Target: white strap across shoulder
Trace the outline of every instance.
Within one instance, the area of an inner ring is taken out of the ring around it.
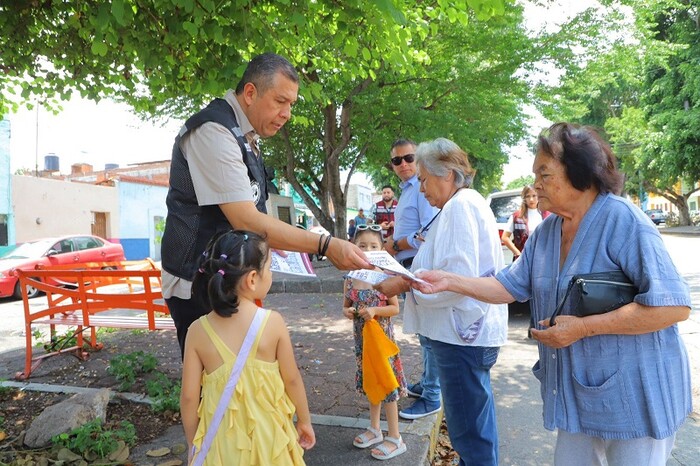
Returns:
[[[261,325],[264,321],[267,313],[264,309],[258,308],[245,337],[235,362],[229,379],[222,394],[211,422],[210,426],[205,435],[200,450],[196,455],[192,464],[195,466],[201,466],[204,462],[206,456],[214,438],[235,388],[251,349],[255,343],[257,335]]]

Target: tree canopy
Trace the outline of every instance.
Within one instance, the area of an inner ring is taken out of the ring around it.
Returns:
[[[401,135],[418,141],[442,136],[451,138],[470,153],[477,171],[477,186],[485,191],[497,185],[506,156],[504,149],[524,136],[523,102],[534,97],[526,81],[538,61],[545,59],[561,66],[571,60],[573,45],[586,44],[586,21],[577,20],[565,33],[529,37],[523,26],[522,8],[510,0],[355,0],[351,2],[280,0],[113,0],[109,3],[78,0],[32,0],[0,3],[0,39],[3,51],[0,61],[0,111],[37,103],[56,110],[75,93],[92,100],[108,98],[126,102],[141,116],[184,118],[235,85],[250,57],[269,50],[287,57],[301,74],[300,97],[289,124],[265,145],[266,158],[303,198],[323,226],[339,235],[344,233],[347,186],[342,185],[340,171],[362,169],[373,174],[375,181],[390,176],[384,166],[391,142]]]

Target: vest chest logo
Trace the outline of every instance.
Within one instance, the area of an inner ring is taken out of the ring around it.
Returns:
[[[260,201],[261,197],[261,190],[260,186],[258,182],[254,180],[251,180],[251,187],[253,194],[254,200],[254,204],[256,204]]]

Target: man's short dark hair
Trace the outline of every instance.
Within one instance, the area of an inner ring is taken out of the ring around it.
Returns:
[[[387,188],[392,190],[393,191],[394,191],[393,187],[390,185],[385,185],[381,188],[382,190],[387,189]]]
[[[264,53],[253,58],[248,64],[244,73],[235,90],[236,94],[241,94],[246,84],[250,83],[254,84],[260,93],[266,92],[272,85],[273,80],[276,74],[280,73],[293,82],[298,83],[299,79],[297,72],[290,62],[282,56],[272,53]]]
[[[400,146],[409,145],[417,146],[417,145],[413,140],[405,138],[399,138],[392,143],[390,151],[393,151],[393,149]]]
[[[391,149],[389,149],[389,153],[392,154],[394,153],[394,149],[398,147],[405,146],[411,146],[416,147],[418,144],[409,139],[403,138],[399,138],[391,145]]]

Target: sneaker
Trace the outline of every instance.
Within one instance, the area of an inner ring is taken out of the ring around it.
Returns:
[[[423,392],[423,388],[421,384],[419,383],[414,383],[416,384],[411,384],[407,386],[407,392],[409,396],[420,398]]]
[[[435,402],[430,402],[423,399],[418,399],[409,407],[399,412],[399,417],[412,420],[421,418],[438,412],[441,408],[441,404],[439,401]]]

